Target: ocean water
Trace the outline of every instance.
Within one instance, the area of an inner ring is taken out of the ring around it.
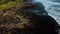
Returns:
[[[49,15],[53,17],[58,23],[60,26],[60,0],[36,0],[37,2],[41,2],[44,6],[46,11],[47,11]]]
[[[60,0],[36,0],[37,2],[41,2],[44,6],[46,11],[47,11],[49,15],[53,17],[57,22],[60,26]],[[60,34],[60,28],[59,30],[59,34]]]

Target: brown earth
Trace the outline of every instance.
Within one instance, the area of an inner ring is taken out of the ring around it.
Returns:
[[[24,5],[26,6],[19,4],[15,4],[17,5],[9,5],[5,8],[2,10],[0,10],[0,30],[4,30],[2,31],[0,31],[0,34],[2,33],[3,34],[11,34],[11,31],[9,31],[15,28],[24,29],[26,25],[27,26],[30,26],[32,24],[30,23],[33,16],[33,14],[31,13],[27,13],[29,12],[25,11],[24,7],[25,8],[28,6],[28,7],[32,7],[34,6],[30,4],[30,5]],[[9,32],[6,32],[7,31]]]

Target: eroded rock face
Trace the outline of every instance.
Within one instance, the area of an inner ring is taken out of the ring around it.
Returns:
[[[0,14],[0,23],[1,25],[0,25],[0,28],[1,26],[4,25],[4,27],[8,25],[10,27],[11,26],[19,27],[14,25],[18,25],[18,24],[22,26],[21,24],[25,23],[28,24],[28,22],[30,22],[31,20],[30,20],[32,18],[31,15],[32,13],[29,14],[29,13],[26,12],[24,9],[21,9],[20,5],[12,5],[10,8],[7,9],[4,9],[1,11],[2,12],[2,14]],[[13,24],[15,24],[13,25]],[[12,25],[11,25],[12,24]],[[19,26],[20,27],[20,26]],[[23,26],[24,27],[24,26]]]
[[[23,34],[23,30],[26,26],[30,26],[31,24],[30,23],[33,15],[31,14],[33,13],[29,13],[26,11],[25,10],[23,6],[21,9],[20,5],[12,5],[11,7],[1,10],[0,12],[2,12],[0,15],[0,34],[21,34],[19,33]],[[25,33],[24,32],[24,34],[25,34]]]
[[[20,6],[22,5],[13,5],[10,7],[6,9],[4,9],[1,11],[0,12],[2,12],[0,15],[0,34],[37,34],[35,33],[44,34],[53,34],[51,33],[56,34],[54,33],[58,34],[55,32],[55,29],[58,27],[55,25],[58,25],[56,21],[51,17],[47,15],[47,16],[36,15],[36,13],[28,12],[28,10],[26,9],[33,9],[31,8],[35,9],[36,9],[35,5],[35,4],[30,5],[32,4],[27,5],[23,6],[25,5]],[[32,11],[33,10],[31,10],[31,11]],[[35,8],[34,8],[34,7],[35,7]]]

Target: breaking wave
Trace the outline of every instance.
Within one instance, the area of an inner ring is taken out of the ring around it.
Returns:
[[[40,2],[45,6],[45,10],[49,13],[48,14],[54,18],[58,23],[60,26],[60,0],[37,0],[35,1]]]

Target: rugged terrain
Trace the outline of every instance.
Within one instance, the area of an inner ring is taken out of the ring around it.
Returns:
[[[12,30],[13,32],[15,28],[15,30],[18,29],[18,32],[20,28],[21,30],[25,28],[25,26],[30,26],[31,19],[33,15],[31,14],[33,13],[29,13],[26,11],[25,10],[26,7],[24,6],[24,2],[23,4],[20,0],[20,3],[18,0],[16,3],[16,0],[15,1],[13,0],[10,1],[6,0],[5,1],[1,0],[0,3],[1,3],[0,6],[0,34],[11,34]],[[31,7],[30,4],[29,6]],[[27,6],[28,6],[28,5],[27,4]],[[17,34],[18,34],[18,33],[17,32]]]
[[[28,11],[27,9],[31,8],[32,9],[37,9],[35,7],[36,5],[32,3],[30,3],[26,4],[24,1],[20,0],[21,1],[17,0],[19,1],[15,0],[4,0],[6,1],[1,0],[0,3],[1,3],[0,6],[0,34],[37,34],[35,33],[43,34],[47,33],[48,34],[55,33],[53,34],[57,33],[55,31],[57,27],[56,25],[59,25],[57,23],[52,17],[48,16],[41,16],[37,15],[34,13]],[[40,9],[43,10],[42,12],[41,10],[41,14],[43,12],[44,14],[44,11],[45,11],[43,5],[42,7],[42,3],[40,7],[37,8],[41,8],[38,10],[40,11]],[[32,11],[32,10],[31,9],[31,11]]]

